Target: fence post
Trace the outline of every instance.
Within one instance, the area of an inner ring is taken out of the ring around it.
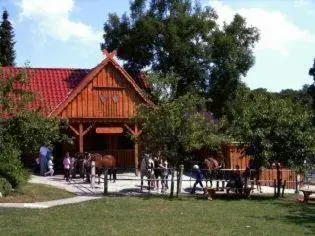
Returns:
[[[180,165],[177,179],[177,191],[176,195],[178,198],[181,192],[182,184],[182,175],[183,177],[184,166],[182,165]]]
[[[108,169],[105,169],[104,174],[104,195],[107,195],[108,193]]]
[[[95,161],[92,161],[91,164],[91,187],[94,188],[95,188]]]
[[[277,195],[277,182],[275,178],[274,180],[274,195],[275,199]]]
[[[280,197],[281,190],[282,180],[283,179],[279,179],[279,182],[277,184],[277,197]]]
[[[171,178],[171,186],[170,193],[170,197],[173,198],[174,194],[174,169],[172,169]]]

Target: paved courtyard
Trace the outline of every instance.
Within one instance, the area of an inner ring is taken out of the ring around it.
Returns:
[[[0,207],[29,208],[47,208],[56,206],[81,202],[97,199],[103,197],[104,187],[104,183],[102,179],[100,185],[97,178],[94,188],[89,183],[85,183],[82,179],[77,178],[73,179],[69,182],[66,182],[62,175],[50,176],[45,177],[32,175],[29,181],[31,183],[47,184],[73,193],[77,195],[75,197],[50,201],[33,203],[0,203]],[[109,181],[108,186],[108,193],[112,195],[119,194],[119,195],[136,196],[148,194],[163,195],[170,195],[170,187],[166,192],[162,192],[161,188],[149,191],[147,188],[147,180],[144,181],[144,187],[143,191],[140,191],[140,177],[136,177],[134,173],[118,173],[116,182]],[[194,183],[195,179],[187,175],[183,175],[183,179],[181,191],[181,195],[189,195],[191,189]],[[251,195],[265,195],[267,194],[272,195],[274,190],[272,187],[262,186],[262,194],[255,189]],[[202,195],[203,193],[202,188],[198,187],[196,193],[196,194]],[[284,193],[294,193],[294,189],[286,189]],[[175,181],[174,192],[176,192],[176,178]],[[219,186],[222,186],[222,182],[219,182]],[[308,189],[308,185],[303,187]],[[315,186],[310,186],[309,188],[314,188]],[[215,180],[213,184],[217,184]]]
[[[63,177],[63,175],[49,176],[45,177],[33,175],[30,180],[31,183],[37,183],[48,184],[56,187],[61,188],[79,195],[89,196],[94,195],[102,195],[104,191],[104,188],[103,175],[101,179],[101,184],[98,184],[98,178],[96,178],[94,188],[88,183],[79,178],[71,179],[70,182],[66,182]],[[155,189],[150,191],[147,190],[147,182],[145,178],[144,183],[144,187],[142,193],[140,190],[140,178],[133,173],[121,173],[117,174],[117,178],[116,182],[110,181],[108,183],[108,193],[111,194],[132,195],[151,194],[164,194],[166,195],[170,193],[170,181],[169,182],[169,187],[166,192],[162,192],[160,183],[159,189]],[[181,194],[188,194],[193,186],[195,179],[187,175],[183,175],[183,179],[181,191]],[[273,187],[262,186],[262,194],[273,194],[274,190]],[[294,189],[285,189],[285,193],[294,193]],[[201,188],[197,188],[196,194],[202,194],[203,192]],[[253,194],[261,194],[255,189]],[[176,177],[175,179],[174,188],[176,192]],[[222,182],[219,180],[219,186],[222,186]],[[215,186],[216,182],[214,179],[213,183]],[[205,182],[202,183],[205,185]]]

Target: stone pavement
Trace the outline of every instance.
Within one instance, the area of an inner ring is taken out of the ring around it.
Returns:
[[[31,183],[47,184],[76,194],[77,196],[69,198],[43,202],[29,203],[0,203],[0,207],[32,208],[47,208],[59,205],[69,204],[92,200],[101,198],[103,196],[104,188],[103,179],[99,185],[97,177],[94,189],[90,184],[86,183],[81,179],[73,179],[69,182],[64,181],[63,175],[49,176],[45,177],[32,175],[29,181]],[[109,194],[136,196],[147,194],[164,195],[169,195],[169,188],[166,192],[162,192],[160,188],[156,190],[147,191],[147,180],[144,181],[144,188],[142,192],[140,190],[140,177],[136,177],[134,173],[118,173],[116,182],[109,181],[108,186],[108,190]],[[188,195],[194,183],[195,179],[187,175],[183,175],[183,179],[181,192]],[[272,187],[262,186],[262,190],[263,194],[273,194],[274,189]],[[294,189],[286,189],[284,193],[294,193]],[[196,194],[202,194],[203,192],[201,188],[197,188]],[[256,191],[255,190],[254,195],[261,194]],[[176,189],[176,181],[175,183],[174,189]]]

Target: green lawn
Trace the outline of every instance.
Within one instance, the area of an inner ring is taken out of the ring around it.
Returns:
[[[264,198],[248,200],[218,199],[214,201],[192,198],[185,198],[177,200],[170,200],[156,197],[148,198],[126,197],[107,197],[102,199],[83,203],[38,210],[22,209],[10,209],[0,208],[0,235],[256,235],[315,235],[315,204],[306,205],[294,202],[293,198],[284,200],[275,200]]]
[[[24,202],[37,202],[53,200],[71,197],[75,196],[75,195],[71,193],[64,190],[53,187],[47,185],[39,184],[35,184],[27,183],[27,184],[23,186],[18,190],[10,195],[3,198],[0,198],[0,203],[9,202],[17,203]]]

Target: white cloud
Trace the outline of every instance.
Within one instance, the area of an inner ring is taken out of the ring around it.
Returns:
[[[43,35],[47,35],[55,39],[65,42],[70,40],[74,40],[78,41],[82,43],[99,43],[102,38],[102,32],[94,29],[90,26],[81,22],[77,21],[72,21],[70,18],[70,13],[74,10],[75,0],[19,0],[18,5],[20,8],[21,12],[20,16],[22,20],[26,18],[27,19],[34,20],[37,24],[38,29]]]
[[[216,0],[210,0],[210,6],[215,9],[219,16],[219,22],[225,22],[229,23],[233,18],[236,13],[238,13],[246,18],[248,25],[254,26],[258,28],[260,32],[260,40],[257,45],[256,50],[263,50],[267,49],[272,50],[279,52],[283,54],[289,54],[288,49],[288,45],[291,43],[311,42],[315,42],[315,36],[306,30],[302,30],[289,20],[283,13],[279,12],[272,12],[257,8],[246,8],[234,9],[228,5],[224,4],[220,1]]]
[[[305,7],[311,5],[312,1],[311,3],[311,0],[297,0],[294,2],[294,6],[297,7]]]

